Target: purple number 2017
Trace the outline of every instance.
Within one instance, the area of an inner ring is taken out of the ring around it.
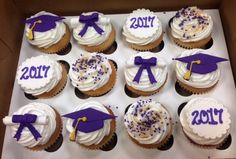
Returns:
[[[132,22],[130,26],[130,28],[136,29],[139,28],[146,28],[153,27],[153,23],[155,18],[155,16],[150,16],[146,17],[134,17],[129,20]]]
[[[197,111],[199,110],[193,111],[191,115],[193,116],[192,125],[208,124],[213,125],[222,124],[223,122],[222,118],[223,110],[224,109],[209,108],[211,109],[203,110]],[[218,116],[218,120],[215,119],[216,116]]]
[[[21,77],[20,76],[20,80],[26,80],[30,78],[33,79],[38,79],[47,78],[47,74],[50,67],[50,66],[41,65],[37,67],[33,66],[29,67],[31,68],[27,67],[25,67],[21,70],[23,73]],[[43,76],[42,73],[42,72],[44,72]]]

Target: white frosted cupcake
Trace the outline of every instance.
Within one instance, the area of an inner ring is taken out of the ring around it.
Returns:
[[[108,150],[111,150],[115,146],[117,141],[117,137],[115,133],[116,125],[115,117],[112,111],[112,110],[100,103],[95,101],[90,101],[76,107],[73,112],[70,113],[62,116],[69,118],[68,119],[66,124],[66,128],[70,134],[70,140],[75,142],[82,146],[83,147],[90,149],[101,149],[107,151],[109,151],[105,149],[108,147],[111,148]],[[114,138],[116,138],[115,142]]]
[[[184,133],[190,141],[196,145],[203,147],[210,148],[216,148],[222,144],[223,144],[226,138],[229,134],[230,125],[231,121],[230,119],[230,115],[228,111],[224,105],[218,101],[212,98],[194,98],[187,102],[187,103],[182,110],[180,114],[180,120],[183,130]]]
[[[129,58],[126,62],[125,68],[124,71],[126,83],[127,88],[132,92],[138,95],[147,96],[157,93],[164,85],[167,79],[168,72],[167,67],[165,60],[158,55],[148,52],[141,52],[139,53],[134,55]]]
[[[129,136],[132,140],[133,141],[138,145],[145,148],[158,148],[164,146],[168,141],[172,133],[172,124],[171,117],[169,113],[165,107],[161,104],[151,99],[146,99],[148,100],[139,100],[136,102],[130,105],[127,111],[124,116],[124,123]]]
[[[32,57],[27,59],[18,67],[17,74],[17,81],[18,83],[25,93],[30,94],[36,97],[41,98],[48,98],[52,97],[56,95],[62,91],[66,83],[67,79],[67,73],[65,68],[64,65],[63,65],[47,56],[43,55],[39,55],[41,56]]]
[[[71,24],[74,29],[73,30],[73,36],[78,43],[81,47],[89,52],[101,52],[106,50],[112,45],[115,40],[115,30],[111,23],[111,20],[103,14],[98,12],[89,12],[87,13],[83,13],[77,18],[72,18],[71,20]]]
[[[18,111],[14,112],[12,116],[7,116],[3,119],[3,123],[10,128],[12,137],[16,139],[17,143],[29,149],[38,151],[41,150],[45,150],[50,152],[55,151],[61,146],[62,142],[61,129],[62,131],[62,123],[61,118],[57,111],[49,105],[41,103],[31,103],[21,107]]]
[[[69,73],[72,85],[77,88],[83,93],[89,96],[97,96],[102,95],[106,93],[112,89],[115,83],[116,79],[116,69],[113,63],[105,57],[101,56],[100,54],[94,53],[89,53],[87,54],[80,54],[76,61],[73,63]]]
[[[70,42],[70,34],[69,30],[67,26],[63,21],[64,17],[61,17],[51,13],[43,11],[40,12],[26,19],[25,34],[29,43],[34,46],[38,48],[43,52],[52,54],[53,53],[59,53],[65,51],[68,46]]]
[[[183,47],[186,48],[201,48],[205,46],[211,39],[211,37],[213,26],[213,22],[211,16],[207,14],[207,13],[200,9],[195,6],[191,6],[193,7],[189,7],[183,8],[176,13],[176,14],[170,22],[171,31],[171,35],[173,39],[178,45]]]
[[[124,37],[125,42],[132,48],[139,51],[145,51],[153,49],[158,46],[161,42],[163,38],[163,34],[161,21],[158,18],[154,13],[147,9],[136,9],[138,10],[134,10],[127,18],[126,21],[123,26],[123,31],[122,33]]]

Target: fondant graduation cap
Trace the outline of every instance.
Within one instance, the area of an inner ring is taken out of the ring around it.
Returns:
[[[112,115],[99,111],[95,109],[90,108],[86,108],[88,109],[85,109],[74,112],[64,115],[62,116],[69,118],[74,119],[72,126],[77,130],[81,131],[82,132],[87,133],[95,131],[100,129],[103,128],[104,124],[104,120],[112,119],[116,117],[117,116]]]
[[[43,32],[47,31],[56,27],[56,21],[59,21],[65,18],[60,16],[46,15],[40,15],[40,16],[32,18],[27,19],[25,22],[26,24],[30,24],[29,29],[30,27],[29,38],[31,40],[33,40],[34,36],[33,38],[33,31],[42,32]]]
[[[214,71],[217,70],[217,63],[220,62],[227,61],[227,59],[222,58],[210,55],[209,55],[202,53],[198,53],[193,55],[177,58],[176,58],[172,60],[177,60],[182,62],[187,63],[187,69],[189,70],[184,77],[187,81],[190,78],[191,74],[191,72],[202,74],[206,74]]]

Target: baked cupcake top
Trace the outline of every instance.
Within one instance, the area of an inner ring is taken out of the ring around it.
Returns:
[[[195,6],[191,6],[193,7],[189,7],[183,8],[177,12],[172,21],[170,24],[171,26],[171,33],[173,37],[179,39],[184,42],[192,42],[201,40],[206,38],[210,36],[212,32],[213,24],[212,18],[207,13],[200,9]]]
[[[195,88],[208,88],[216,84],[220,77],[220,70],[217,65],[218,62],[228,61],[226,59],[206,54],[206,51],[199,49],[193,49],[191,50],[187,50],[182,53],[179,57],[174,59],[175,61],[176,59],[176,67],[175,72],[176,70],[176,76],[179,81],[187,85],[189,85]]]
[[[43,93],[48,92],[54,88],[62,78],[62,66],[56,61],[52,59],[45,55],[39,55],[41,56],[32,57],[27,59],[18,67],[17,74],[17,79],[18,83],[20,86],[26,93],[34,95],[39,95]]]
[[[108,59],[96,53],[90,53],[86,54],[80,54],[77,60],[73,63],[69,73],[70,78],[73,86],[78,88],[79,90],[84,91],[95,90],[105,85],[109,80],[110,76],[112,72],[112,69]]]
[[[131,105],[126,113],[124,117],[124,123],[130,136],[140,143],[143,144],[156,144],[161,142],[171,133],[172,127],[171,119],[170,115],[166,109],[159,103],[150,99],[146,99],[148,100],[139,100]]]
[[[128,16],[124,25],[123,26],[123,30],[122,34],[124,35],[126,41],[130,43],[141,45],[146,45],[156,40],[161,36],[162,32],[162,26],[161,22],[158,18],[154,13],[147,9],[139,9],[135,10]]]
[[[192,99],[185,105],[180,114],[180,121],[184,131],[189,138],[195,142],[202,145],[216,145],[221,143],[225,138],[228,135],[230,127],[231,120],[230,119],[230,115],[228,111],[224,105],[212,98],[196,98]]]
[[[94,101],[90,101],[88,102],[83,104],[76,107],[73,112],[65,115],[63,116],[69,118],[67,121],[66,125],[66,129],[68,130],[70,134],[75,130],[75,141],[80,144],[82,144],[88,146],[93,145],[97,145],[103,140],[105,136],[109,135],[111,130],[111,120],[115,118],[115,116],[109,112],[107,108],[102,104],[98,102]],[[70,140],[74,140],[72,136],[70,135]],[[78,122],[79,118],[80,119],[82,120]]]
[[[43,11],[40,12],[26,19],[26,21],[25,34],[29,43],[36,46],[40,48],[45,48],[45,49],[59,42],[66,32],[66,26],[63,22],[64,17],[61,17],[51,13]]]
[[[156,90],[162,86],[165,83],[167,76],[168,71],[166,62],[159,56],[155,54],[148,52],[141,52],[132,56],[126,61],[126,65],[124,71],[126,82],[127,84],[137,90],[144,91],[152,91]]]
[[[6,116],[3,120],[4,124],[10,127],[12,136],[14,138],[16,138],[17,142],[23,146],[31,148],[37,145],[43,145],[47,143],[54,132],[56,128],[56,114],[54,110],[49,105],[41,103],[31,103],[21,107],[18,111],[14,112],[12,116]]]
[[[86,13],[82,13],[79,17],[80,18],[72,18],[71,21],[72,27],[74,28],[73,31],[73,35],[77,42],[82,45],[95,46],[99,45],[106,41],[110,35],[110,34],[112,30],[112,26],[110,20],[111,19],[107,17],[103,14],[98,12],[90,12]]]

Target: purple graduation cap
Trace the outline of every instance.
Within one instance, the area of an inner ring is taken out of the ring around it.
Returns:
[[[39,32],[45,32],[56,27],[56,21],[60,21],[65,18],[60,16],[46,15],[40,15],[40,16],[32,18],[27,19],[25,22],[26,24],[30,24],[29,29],[30,27],[29,35],[29,39],[32,40],[34,39],[34,35],[33,33],[34,31]]]
[[[78,130],[85,133],[89,133],[100,129],[103,128],[104,124],[104,120],[113,119],[117,116],[112,115],[99,111],[95,109],[90,108],[86,108],[88,109],[85,109],[74,112],[64,115],[62,116],[69,118],[74,119],[72,126],[76,129],[76,133]],[[81,122],[79,122],[80,120],[78,119],[82,119]]]

